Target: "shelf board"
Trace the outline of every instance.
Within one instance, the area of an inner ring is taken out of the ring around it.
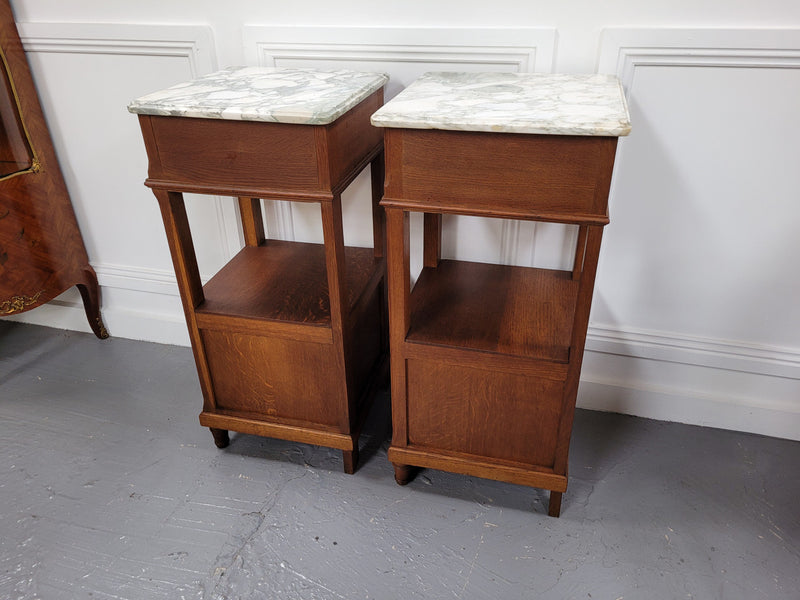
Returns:
[[[449,260],[442,260],[437,268],[424,267],[411,294],[411,319],[407,342],[419,343],[478,350],[565,363],[569,358],[569,349],[578,282],[572,280],[570,272]]]
[[[204,315],[220,315],[239,318],[288,322],[329,328],[331,323],[324,245],[267,239],[260,247],[246,246],[203,287],[205,299],[195,311]],[[380,259],[375,259],[371,248],[356,248],[346,247],[345,284],[351,309],[369,286],[380,264]]]

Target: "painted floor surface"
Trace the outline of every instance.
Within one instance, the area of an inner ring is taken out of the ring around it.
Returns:
[[[202,401],[190,349],[119,339],[100,341],[88,335],[0,321],[0,599],[42,599],[451,599],[800,599],[800,443],[752,435],[579,410],[571,448],[570,481],[560,520],[546,517],[547,492],[426,469],[406,488],[396,485],[385,453],[389,442],[388,395],[384,390],[362,437],[362,465],[355,475],[344,475],[339,451],[233,433],[230,448],[219,450],[197,420]]]

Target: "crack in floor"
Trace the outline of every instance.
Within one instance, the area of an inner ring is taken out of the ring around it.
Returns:
[[[243,538],[231,555],[230,559],[225,566],[216,566],[214,570],[213,576],[216,580],[213,588],[212,593],[217,594],[221,585],[226,578],[230,577],[230,573],[237,561],[242,559],[243,553],[253,540],[261,531],[267,515],[275,506],[281,493],[285,490],[288,485],[294,481],[304,478],[309,472],[309,470],[305,470],[302,475],[289,478],[282,483],[273,493],[269,499],[257,510],[242,514],[242,517],[256,517],[256,523],[250,528],[250,532],[244,535]],[[219,555],[214,565],[217,565],[224,560],[224,555]]]

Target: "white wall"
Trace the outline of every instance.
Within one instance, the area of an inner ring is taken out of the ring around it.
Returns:
[[[800,439],[800,272],[794,260],[800,253],[800,173],[796,139],[800,137],[800,4],[794,0],[736,1],[632,0],[545,2],[537,0],[364,2],[360,1],[287,3],[181,0],[114,3],[97,0],[11,0],[88,249],[102,286],[104,318],[112,335],[172,343],[188,343],[165,240],[154,197],[143,185],[147,162],[136,119],[124,110],[129,99],[220,67],[237,64],[345,66],[390,72],[389,96],[423,72],[431,69],[617,73],[627,89],[634,132],[620,143],[611,200],[611,225],[606,229],[579,401],[581,406]],[[453,217],[446,221],[445,253],[462,258],[554,267],[565,265],[574,234],[569,228]],[[242,244],[232,199],[199,197],[188,200],[202,274],[208,278]],[[270,234],[293,239],[321,239],[318,218],[311,206],[267,203]],[[49,305],[16,317],[28,322],[88,331],[76,293],[69,292]],[[370,230],[362,209],[368,201],[368,179],[363,175],[346,196],[346,223],[348,243],[368,244]]]

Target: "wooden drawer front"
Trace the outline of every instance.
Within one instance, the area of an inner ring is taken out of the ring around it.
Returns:
[[[346,408],[342,402],[344,387],[335,384],[341,379],[335,365],[333,347],[329,345],[206,330],[201,333],[207,355],[216,402],[216,408],[250,414],[266,419],[288,419],[329,426],[347,425]]]
[[[563,382],[513,374],[455,366],[451,364],[409,359],[407,363],[408,401],[408,443],[412,446],[450,451],[547,467],[553,466],[560,413]]]
[[[616,138],[600,137],[533,135],[399,129],[387,129],[386,134],[387,170],[386,196],[389,201],[423,203],[436,211],[533,218],[544,216],[553,219],[582,217],[606,220],[607,199],[616,146]]]
[[[156,148],[147,147],[150,163],[149,178],[190,185],[292,191],[320,191],[321,187],[315,147],[315,126],[172,117],[141,117],[144,136],[147,141],[147,119],[152,127],[152,143]]]

